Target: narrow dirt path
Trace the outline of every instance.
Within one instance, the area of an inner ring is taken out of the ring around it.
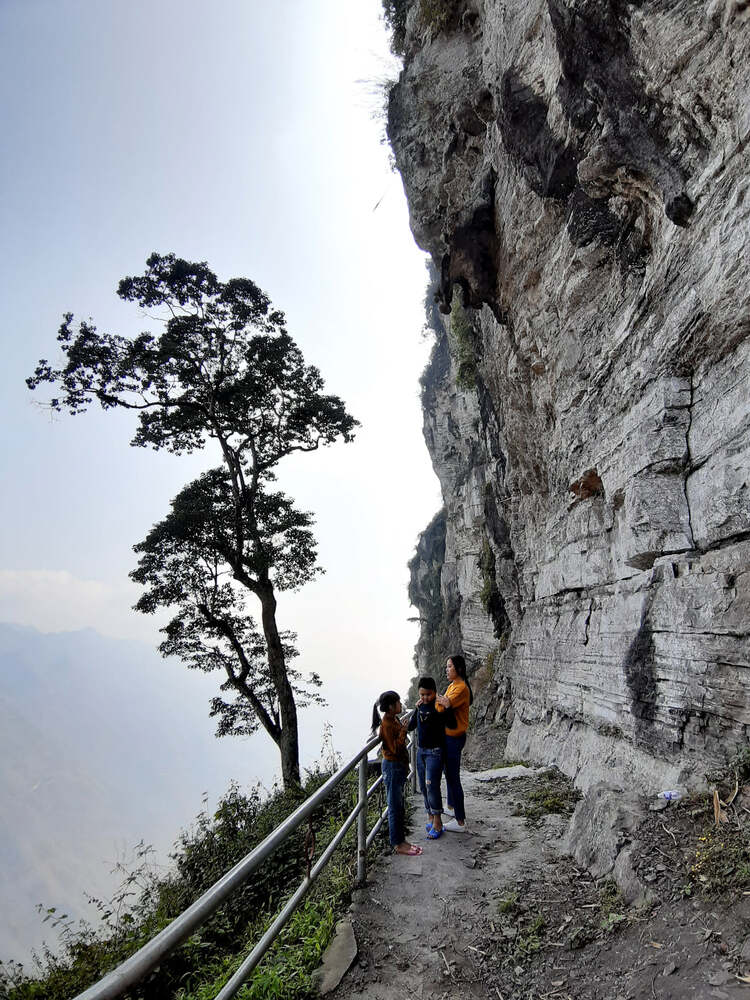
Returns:
[[[416,795],[411,839],[425,848],[422,857],[389,856],[370,873],[368,888],[356,891],[351,913],[359,949],[358,959],[333,996],[342,999],[356,993],[368,998],[392,998],[397,995],[487,997],[490,978],[485,960],[503,939],[499,920],[492,920],[507,888],[528,875],[531,868],[550,863],[553,867],[558,857],[557,845],[567,818],[553,816],[545,826],[529,830],[523,818],[510,815],[506,801],[486,796],[482,775],[464,775],[468,834],[445,833],[438,841],[429,840],[424,830],[421,803]],[[488,942],[494,926],[496,941]]]
[[[395,997],[430,997],[440,1000],[481,997],[508,1000],[726,1000],[750,996],[750,987],[737,979],[750,965],[750,901],[722,910],[697,900],[672,898],[640,908],[626,908],[611,880],[596,881],[563,852],[568,815],[528,815],[529,794],[543,779],[527,768],[513,768],[464,775],[469,834],[445,834],[435,842],[425,835],[421,799],[415,795],[411,839],[423,846],[424,854],[416,858],[388,855],[368,872],[368,886],[353,893],[351,917],[358,948],[357,958],[332,996],[338,1000],[358,996],[370,1000],[391,1000]]]

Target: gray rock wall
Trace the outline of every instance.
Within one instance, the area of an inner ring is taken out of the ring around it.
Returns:
[[[585,785],[627,772],[641,789],[694,783],[747,739],[750,714],[750,289],[747,272],[750,229],[750,26],[741,4],[683,0],[505,0],[445,3],[452,15],[437,23],[419,0],[410,9],[403,72],[390,97],[389,134],[407,194],[414,236],[436,263],[441,311],[431,376],[424,388],[425,436],[445,500],[445,548],[440,582],[444,630],[454,625],[486,688],[482,710],[490,715],[513,706],[509,755],[554,761]]]

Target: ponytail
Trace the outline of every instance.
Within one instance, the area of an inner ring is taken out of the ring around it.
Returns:
[[[387,712],[390,707],[400,701],[400,695],[392,689],[381,694],[376,702],[373,706],[372,717],[372,727],[371,731],[373,736],[381,723],[381,718],[379,714],[378,709],[383,713]]]
[[[455,669],[457,674],[465,683],[469,691],[470,705],[473,703],[473,691],[467,677],[467,671],[465,659],[460,653],[449,657]]]

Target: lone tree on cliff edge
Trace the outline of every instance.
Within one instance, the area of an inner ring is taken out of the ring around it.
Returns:
[[[123,278],[118,287],[120,299],[137,302],[162,325],[159,337],[145,331],[132,339],[98,332],[91,322],[81,321],[74,331],[72,314],[66,314],[57,336],[67,362],[57,369],[42,359],[27,384],[32,390],[47,382],[60,390],[50,403],[53,409],[79,415],[96,399],[103,409],[120,408],[138,411],[139,425],[131,444],[181,454],[201,449],[210,438],[219,443],[223,464],[185,487],[172,503],[171,511],[134,550],[142,555],[132,577],[147,588],[135,607],[146,614],[163,607],[177,608],[159,651],[180,655],[191,668],[224,670],[223,690],[234,690],[235,700],[213,699],[212,714],[220,717],[217,734],[250,732],[262,725],[280,748],[284,786],[299,784],[299,745],[295,693],[305,701],[315,697],[288,662],[296,654],[291,633],[280,633],[276,619],[276,592],[299,587],[319,572],[310,515],[296,510],[289,497],[269,489],[277,462],[290,453],[311,451],[340,439],[351,441],[357,424],[338,397],[324,394],[319,370],[307,364],[286,330],[283,313],[273,309],[269,299],[249,278],[220,281],[207,265],[153,253],[143,276]],[[260,605],[262,636],[244,610],[250,594]],[[320,685],[314,674],[306,684]]]

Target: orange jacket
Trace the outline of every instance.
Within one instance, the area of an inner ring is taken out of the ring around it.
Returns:
[[[445,729],[446,735],[457,737],[467,732],[469,721],[470,694],[468,687],[462,679],[458,678],[447,687],[445,695],[450,701],[456,717],[456,723],[455,727]],[[436,710],[441,711],[445,710],[439,703]]]
[[[408,766],[409,762],[408,753],[406,748],[407,736],[407,727],[396,717],[386,715],[381,719],[380,733],[382,740],[382,754],[384,759]]]

